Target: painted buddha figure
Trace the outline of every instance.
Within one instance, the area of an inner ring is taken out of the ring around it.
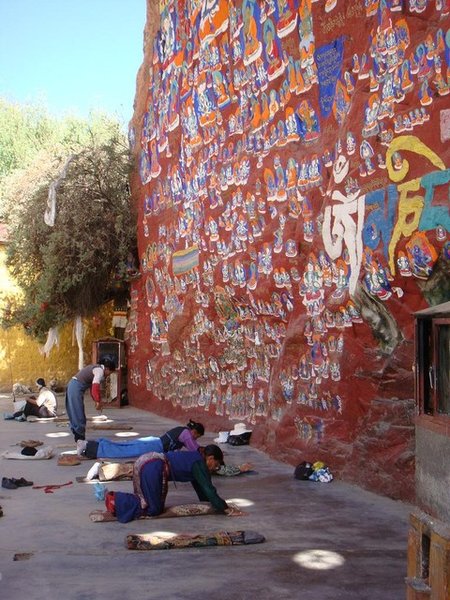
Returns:
[[[403,93],[409,92],[413,87],[413,83],[411,80],[410,66],[410,62],[407,58],[403,63],[401,69],[401,86]]]
[[[202,14],[199,33],[202,40],[205,41],[213,38],[223,32],[228,28],[229,20],[229,5],[227,0],[213,0],[210,2],[206,3],[206,10],[202,10]]]
[[[262,50],[262,45],[258,38],[258,29],[255,14],[257,9],[255,0],[245,0],[242,8],[243,22],[243,34],[244,56],[244,64],[249,65],[250,64],[260,57]]]
[[[297,13],[294,8],[292,0],[278,0],[278,13],[277,28],[278,36],[281,38],[288,36],[292,32],[296,26],[297,22]]]
[[[364,112],[364,125],[362,131],[362,136],[367,137],[377,135],[379,131],[378,119],[377,119],[380,106],[380,100],[378,94],[375,93],[370,96],[366,105]]]
[[[264,22],[263,35],[265,46],[264,45],[265,54],[268,65],[268,78],[270,82],[282,74],[284,70],[284,64],[281,58],[281,54],[280,43],[276,33],[274,25],[272,21],[269,19]]]
[[[345,119],[350,108],[351,103],[349,94],[346,86],[338,78],[336,85],[335,99],[333,103],[332,110],[337,122],[339,125],[343,123]]]
[[[319,122],[315,111],[312,105],[308,100],[303,100],[296,110],[300,125],[299,123],[300,135],[303,141],[308,143],[314,141],[319,137],[320,129]]]
[[[226,90],[222,73],[218,69],[212,73],[212,84],[213,90],[217,100],[217,105],[220,110],[230,103],[230,97]]]
[[[268,168],[265,168],[264,173],[264,179],[266,184],[266,188],[267,200],[272,203],[276,198],[276,187],[275,178],[272,170]]]
[[[299,15],[299,27],[300,49],[301,63],[303,67],[314,62],[315,40],[313,29],[313,23],[311,5],[311,0],[301,0],[300,2],[298,11]]]
[[[271,89],[269,93],[269,116],[270,120],[273,120],[280,107],[278,95],[277,91],[275,89]]]

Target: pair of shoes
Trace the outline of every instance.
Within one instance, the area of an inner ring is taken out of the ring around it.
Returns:
[[[32,486],[34,483],[32,481],[28,481],[24,478],[22,477],[18,479],[12,478],[9,480],[18,487],[25,487]]]
[[[76,442],[77,446],[77,455],[80,457],[84,457],[87,445],[87,440],[79,440]]]
[[[18,485],[17,484],[12,481],[14,480],[4,477],[2,479],[2,487],[6,489],[17,489],[18,487]]]

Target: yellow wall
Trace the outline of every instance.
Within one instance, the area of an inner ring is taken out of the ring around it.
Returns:
[[[78,369],[78,348],[73,331],[73,324],[69,323],[59,331],[59,346],[54,346],[47,358],[40,353],[41,344],[26,334],[22,327],[16,327],[8,329],[0,328],[0,391],[11,391],[13,383],[20,383],[34,387],[35,378],[42,377],[48,382],[54,378],[60,386],[65,386],[68,380]],[[95,319],[84,319],[85,334],[83,342],[84,360],[85,364],[89,364],[91,357],[92,342],[99,338],[113,335],[112,322],[112,304],[105,306]],[[0,244],[0,278],[2,295],[14,290],[14,286],[9,277],[5,264],[5,247]],[[0,315],[4,307],[0,305]]]

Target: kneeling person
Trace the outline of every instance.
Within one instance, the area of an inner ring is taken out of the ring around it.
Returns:
[[[151,452],[140,456],[134,464],[133,479],[134,493],[110,492],[106,495],[105,502],[107,510],[116,516],[119,521],[125,523],[145,515],[152,516],[160,515],[164,511],[169,481],[190,482],[195,490],[200,501],[209,501],[215,510],[220,513],[229,514],[237,514],[218,494],[211,480],[211,474],[218,470],[223,462],[223,454],[221,449],[212,443],[199,451],[170,452],[162,453]]]

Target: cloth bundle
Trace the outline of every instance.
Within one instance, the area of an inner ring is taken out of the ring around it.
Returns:
[[[16,452],[6,451],[2,453],[1,457],[8,459],[25,459],[29,460],[32,459],[36,460],[43,459],[50,459],[53,455],[53,448],[48,446],[48,447],[42,446],[44,447],[40,447],[34,455],[25,455],[20,452]]]
[[[100,481],[121,480],[127,480],[132,478],[133,472],[134,463],[104,463],[99,467],[98,477]]]

